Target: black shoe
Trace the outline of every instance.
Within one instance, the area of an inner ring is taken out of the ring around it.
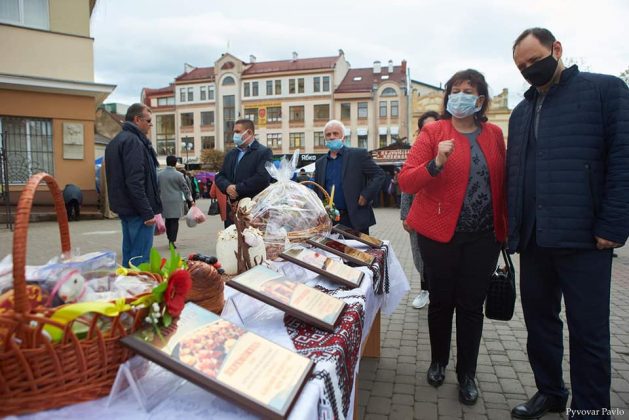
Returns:
[[[478,390],[474,378],[470,376],[466,375],[463,379],[459,381],[459,401],[466,405],[473,405],[477,402],[478,396]]]
[[[169,242],[169,245],[172,245],[174,249],[177,249],[177,247],[174,242]]]
[[[443,384],[445,377],[445,367],[436,362],[432,362],[427,373],[427,380],[429,384],[435,387],[439,387]]]
[[[562,400],[556,397],[544,395],[538,391],[531,399],[524,403],[518,405],[512,409],[511,413],[513,417],[521,419],[538,419],[548,412],[558,413],[565,412],[567,400]]]

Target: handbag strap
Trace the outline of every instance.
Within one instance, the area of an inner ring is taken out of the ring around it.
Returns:
[[[501,249],[501,252],[503,259],[505,262],[509,271],[511,272],[515,272],[514,264],[513,263],[511,258],[509,254],[506,250],[506,247],[503,246]]]

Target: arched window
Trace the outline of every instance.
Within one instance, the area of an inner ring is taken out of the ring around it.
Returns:
[[[230,76],[227,76],[223,79],[222,84],[224,86],[234,85],[235,83],[235,82],[234,78]]]
[[[384,97],[388,97],[397,96],[397,95],[396,91],[392,88],[388,87],[383,90],[381,96]]]

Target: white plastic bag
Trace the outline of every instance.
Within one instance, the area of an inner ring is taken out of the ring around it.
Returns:
[[[316,233],[323,234],[329,233],[331,229],[331,222],[321,201],[314,191],[301,184],[291,181],[299,155],[299,150],[297,150],[290,161],[283,157],[279,169],[268,161],[266,168],[269,174],[278,181],[272,184],[252,199],[255,203],[251,211],[251,225],[261,230],[264,234],[265,242],[269,246],[268,239],[276,242],[277,238],[287,237],[294,242],[304,241]],[[269,253],[269,249],[267,245],[267,253],[272,259],[274,252]]]
[[[186,215],[186,223],[188,227],[194,227],[198,224],[205,222],[207,218],[203,212],[196,206],[192,206],[189,210]]]

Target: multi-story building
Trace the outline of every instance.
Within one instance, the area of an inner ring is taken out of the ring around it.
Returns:
[[[0,10],[0,114],[1,147],[6,151],[8,171],[0,171],[0,181],[8,182],[11,201],[15,202],[25,183],[33,173],[44,171],[54,175],[61,187],[70,183],[77,184],[83,191],[85,205],[95,204],[97,200],[95,185],[94,150],[94,124],[96,107],[112,92],[115,86],[94,83],[93,48],[94,39],[90,37],[90,18],[97,0],[16,0],[2,3]],[[35,203],[51,203],[50,194],[44,190],[35,197]]]
[[[196,67],[185,65],[184,73],[177,77],[170,86],[158,89],[143,88],[141,100],[152,108],[155,122],[151,136],[161,161],[169,154],[175,154],[190,162],[197,162],[203,149],[226,150],[233,146],[232,133],[234,120],[247,117],[255,122],[257,139],[272,149],[275,155],[291,153],[297,149],[306,154],[324,153],[326,149],[323,134],[324,124],[332,118],[342,120],[347,126],[346,134],[352,146],[371,149],[400,136],[407,136],[409,115],[406,61],[399,66],[381,67],[377,61],[371,69],[351,69],[341,49],[335,57],[299,58],[295,52],[290,60],[258,62],[252,55],[247,63],[225,52],[211,67]]]

